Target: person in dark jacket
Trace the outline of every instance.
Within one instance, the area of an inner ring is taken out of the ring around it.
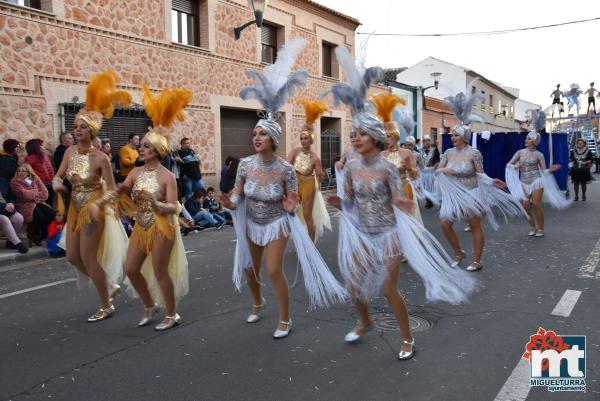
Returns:
[[[237,176],[237,171],[239,163],[239,159],[234,158],[229,164],[228,168],[226,172],[221,174],[221,179],[220,183],[219,188],[222,193],[227,194],[232,190],[235,184],[236,174]]]
[[[185,198],[187,199],[191,197],[193,192],[204,188],[201,171],[201,162],[199,157],[195,151],[191,147],[191,142],[189,138],[182,138],[180,142],[181,147],[177,152],[177,157],[174,159],[178,164],[180,171],[180,177],[182,180]]]
[[[3,142],[3,148],[0,154],[0,177],[4,178],[9,182],[14,176],[16,172],[18,164],[18,153],[24,149],[22,147],[18,140],[12,139],[8,139]]]
[[[203,204],[207,194],[205,190],[201,189],[202,190],[195,191],[189,199],[185,203],[185,207],[188,212],[192,217],[197,227],[202,229],[209,227],[214,227],[221,228],[222,226],[211,214],[209,211],[203,208]]]
[[[73,137],[71,133],[66,132],[61,134],[59,138],[60,141],[60,145],[56,147],[53,157],[53,163],[55,171],[59,168],[63,158],[66,150],[69,146],[73,145]]]

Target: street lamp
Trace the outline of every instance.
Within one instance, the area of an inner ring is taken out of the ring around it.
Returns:
[[[239,40],[241,36],[241,32],[247,27],[255,23],[258,28],[262,27],[264,11],[267,5],[267,0],[252,0],[252,6],[254,11],[255,19],[246,23],[238,27],[234,28],[234,35],[236,40]]]

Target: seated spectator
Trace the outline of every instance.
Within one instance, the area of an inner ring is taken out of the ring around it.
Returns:
[[[55,210],[55,217],[48,227],[48,234],[47,239],[48,251],[51,257],[62,257],[66,256],[66,252],[61,248],[58,245],[60,241],[63,234],[64,224],[64,216],[59,210]]]
[[[51,162],[43,147],[43,141],[40,139],[31,139],[26,144],[27,157],[25,158],[25,162],[30,165],[35,173],[41,180],[46,187],[47,191],[47,195],[46,202],[51,205],[54,201],[54,192],[52,186],[52,182],[55,173]]]
[[[47,231],[48,225],[55,219],[55,212],[45,201],[48,196],[48,192],[45,186],[29,165],[25,164],[18,167],[15,176],[11,181],[11,189],[16,199],[16,210],[23,216],[25,223],[32,223],[32,239],[36,245],[41,245],[41,241],[47,238]]]
[[[207,190],[207,196],[203,202],[203,208],[209,211],[214,218],[220,223],[231,221],[231,214],[223,210],[220,204],[216,198],[215,190],[211,186]]]
[[[18,164],[18,153],[23,150],[18,140],[12,139],[8,139],[3,142],[3,148],[0,152],[0,177],[4,178],[7,183],[14,177]]]
[[[12,202],[8,202],[5,197],[5,194],[0,191],[0,230],[8,239],[6,243],[6,248],[11,249],[16,249],[21,253],[27,253],[29,248],[21,241],[17,234],[21,230],[23,223],[23,216],[17,212],[15,206]]]
[[[206,197],[206,191],[202,189],[201,190],[195,191],[191,197],[185,202],[185,207],[189,213],[192,217],[196,225],[202,229],[209,227],[217,227],[219,230],[225,223],[220,223],[213,217],[209,211],[203,208],[203,204]]]
[[[129,237],[131,236],[133,229],[133,225],[131,220],[126,216],[122,216],[120,220],[127,235]]]

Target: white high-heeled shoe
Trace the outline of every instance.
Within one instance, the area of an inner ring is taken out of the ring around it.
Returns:
[[[413,336],[412,341],[408,341],[404,340],[402,341],[404,344],[411,345],[411,351],[409,352],[403,351],[401,350],[398,355],[398,359],[401,360],[407,360],[413,358],[416,352],[414,345],[415,341]]]
[[[276,339],[281,339],[287,337],[291,331],[292,321],[290,318],[289,321],[281,321],[279,322],[286,325],[286,329],[281,331],[278,327],[275,331],[272,337]]]
[[[148,308],[144,308],[144,315],[137,325],[138,327],[142,327],[147,325],[152,321],[154,317],[157,313],[159,309],[158,305],[154,304],[152,307]]]
[[[372,324],[368,325],[369,326],[363,327],[358,325],[351,331],[346,334],[344,338],[344,341],[348,343],[355,343],[359,341],[365,333],[372,330],[373,326]]]
[[[247,323],[254,323],[258,322],[261,318],[260,314],[262,310],[262,309],[266,304],[266,299],[262,297],[262,301],[260,305],[252,305],[253,308],[258,309],[257,313],[253,313],[249,314],[246,320]]]

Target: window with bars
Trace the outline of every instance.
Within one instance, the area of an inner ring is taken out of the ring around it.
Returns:
[[[20,6],[33,8],[42,10],[41,9],[41,0],[2,0],[5,2],[16,5]]]
[[[263,22],[261,29],[261,62],[268,64],[273,64],[277,57],[277,27]]]
[[[149,119],[144,108],[136,105],[129,108],[116,108],[112,118],[108,120],[103,120],[102,127],[98,135],[102,139],[106,138],[110,140],[113,155],[118,155],[120,148],[128,143],[128,137],[130,133],[135,133],[143,137],[152,125],[151,119]],[[84,105],[83,103],[61,103],[60,108],[62,112],[64,132],[73,132],[75,116]]]
[[[200,6],[198,0],[173,0],[171,15],[172,41],[193,46],[200,46],[200,39],[199,14]]]

